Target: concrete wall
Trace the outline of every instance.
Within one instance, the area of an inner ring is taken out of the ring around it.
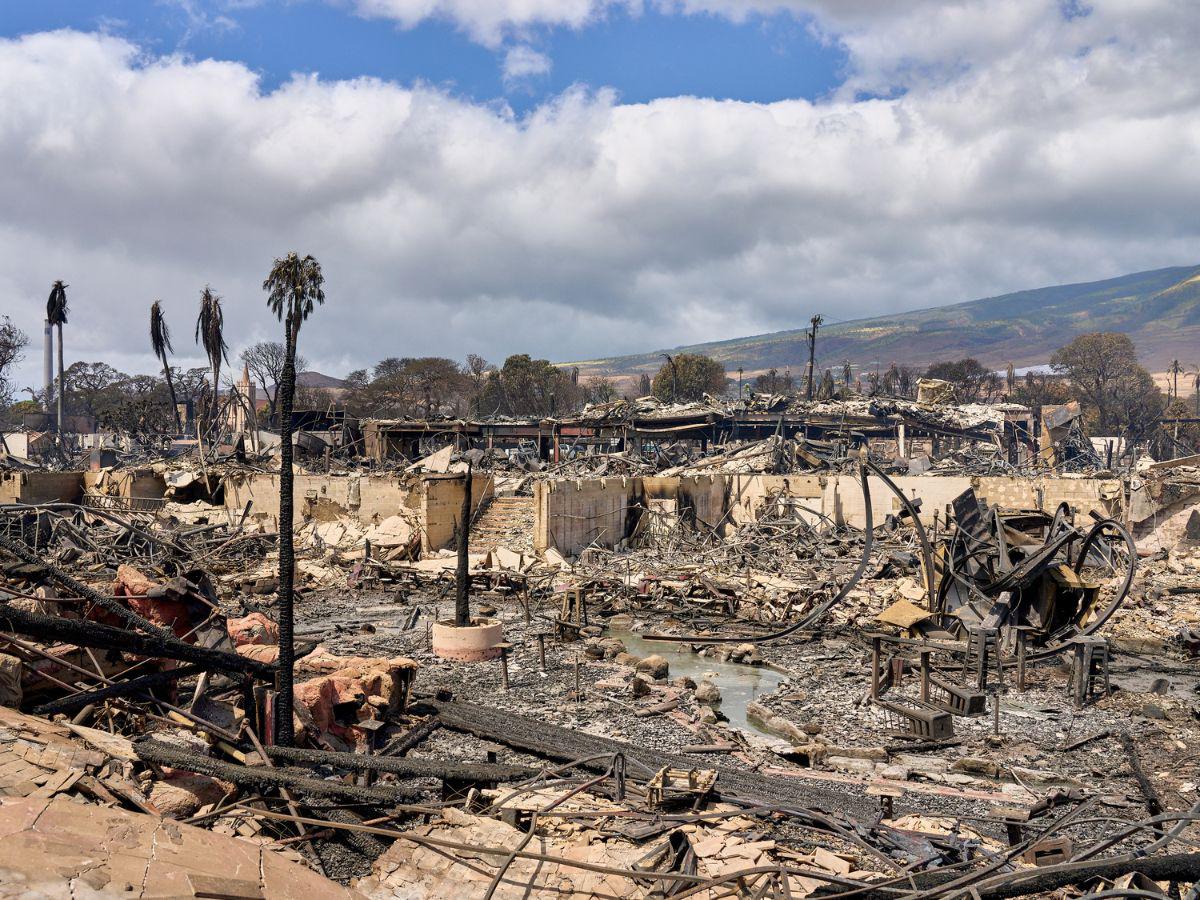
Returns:
[[[375,524],[391,516],[403,513],[416,521],[421,531],[423,553],[439,550],[452,546],[463,497],[461,475],[432,475],[417,479],[392,475],[297,475],[295,479],[294,521],[297,525],[309,520],[328,521],[348,516],[366,525]],[[231,516],[238,517],[248,501],[254,501],[250,515],[273,529],[278,527],[279,478],[277,474],[259,473],[251,474],[237,473],[226,476],[224,502]],[[473,478],[473,504],[477,507],[494,493],[490,476],[478,475]]]
[[[626,536],[632,519],[631,512],[642,495],[641,478],[607,478],[543,481],[534,485],[535,526],[534,545],[539,552],[552,548],[568,556],[574,556],[591,544],[610,549]]]
[[[640,479],[643,497],[647,500],[670,500],[675,502],[675,509],[680,512],[690,507],[697,521],[715,529],[723,523],[728,506],[727,500],[730,482],[728,477],[717,475],[700,475],[676,477],[644,477]]]
[[[294,484],[294,521],[298,524],[308,519],[329,520],[343,516],[355,518],[364,524],[374,524],[405,509],[416,511],[422,506],[419,485],[394,476],[378,475],[297,475]],[[274,528],[278,526],[279,476],[273,473],[234,473],[224,479],[225,506],[234,517],[239,516],[248,501],[253,501],[251,516]]]
[[[166,489],[166,482],[161,474],[151,469],[123,469],[83,473],[83,483],[85,490],[126,498],[149,499],[162,499]]]
[[[785,492],[813,511],[812,519],[827,516],[836,523],[862,527],[867,523],[860,479],[854,475],[714,475],[700,476],[546,481],[535,485],[535,547],[540,550],[552,547],[572,557],[592,543],[610,549],[632,531],[637,504],[652,502],[673,512],[691,503],[699,520],[713,525],[724,523],[730,527],[757,520],[770,497]],[[953,499],[972,487],[981,501],[1007,509],[1033,509],[1039,507],[1052,512],[1063,500],[1072,507],[1078,520],[1084,521],[1091,511],[1121,519],[1125,518],[1123,485],[1120,481],[1079,478],[1012,478],[914,476],[892,478],[909,499],[920,499],[922,523],[946,522]],[[899,514],[903,504],[880,478],[868,478],[874,524],[879,525],[888,514]]]
[[[0,503],[15,503],[36,504],[56,501],[78,503],[81,499],[83,491],[83,472],[12,471],[0,472]]]
[[[458,475],[430,475],[423,478],[421,511],[423,527],[422,552],[430,552],[450,547],[455,543],[455,533],[461,513],[464,489],[463,478]],[[472,479],[472,507],[477,510],[494,494],[494,483],[490,476],[474,475]]]

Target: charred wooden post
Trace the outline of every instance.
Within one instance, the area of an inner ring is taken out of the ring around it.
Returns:
[[[455,609],[455,626],[468,628],[471,624],[469,600],[469,536],[472,513],[472,466],[469,462],[464,477],[464,490],[458,528]]]

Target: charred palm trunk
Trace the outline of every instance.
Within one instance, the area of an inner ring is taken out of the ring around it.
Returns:
[[[177,399],[169,366],[164,359],[164,375],[169,395],[177,436],[183,434],[183,427],[179,412]]]
[[[279,642],[276,708],[276,743],[285,746],[293,745],[293,686],[294,652],[293,636],[294,616],[293,475],[292,413],[296,375],[295,362],[296,337],[291,314],[286,321],[287,335],[286,352],[280,387],[280,460],[279,543],[278,608]]]
[[[64,394],[65,390],[64,367],[63,336],[63,327],[60,322],[57,326],[57,360],[58,382],[56,396],[56,426],[60,442],[62,438],[64,419]]]
[[[455,612],[455,626],[460,627],[467,627],[471,624],[469,601],[469,533],[471,524],[472,504],[472,468],[469,462],[464,483],[464,496],[459,519],[457,557]]]

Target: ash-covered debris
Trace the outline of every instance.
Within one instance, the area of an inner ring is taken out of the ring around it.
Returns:
[[[71,499],[22,496],[0,506],[0,813],[10,840],[0,869],[36,891],[54,853],[56,884],[108,894],[207,896],[531,897],[1066,896],[1111,891],[1183,896],[1197,880],[1197,784],[1200,522],[1196,460],[1063,472],[1074,438],[1056,442],[1062,465],[1021,444],[1020,410],[877,400],[811,402],[754,397],[737,405],[618,402],[545,424],[547,445],[527,451],[427,445],[405,459],[302,452],[296,483],[294,747],[279,741],[278,479],[248,451],[196,468],[161,462],[159,497],[135,497],[149,482],[114,466]],[[402,442],[415,423],[399,420],[363,435]],[[757,431],[720,438],[723,427],[758,416]],[[788,430],[788,416],[803,416],[811,432]]]

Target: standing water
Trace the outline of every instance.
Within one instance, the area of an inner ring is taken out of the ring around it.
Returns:
[[[639,634],[623,629],[609,628],[604,636],[622,640],[627,652],[639,657],[658,654],[669,661],[671,679],[687,676],[698,684],[707,678],[719,688],[722,699],[718,707],[732,728],[759,734],[768,734],[747,720],[746,706],[761,696],[775,692],[788,676],[767,667],[720,661],[714,658],[699,656],[685,643],[646,640]]]

